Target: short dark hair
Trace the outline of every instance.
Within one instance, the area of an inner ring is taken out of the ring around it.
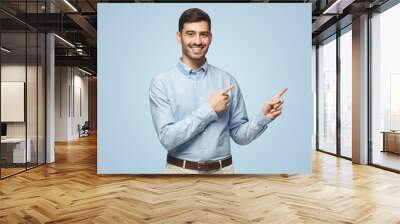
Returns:
[[[198,8],[192,8],[185,10],[181,15],[179,19],[179,32],[181,32],[185,23],[189,23],[205,21],[207,22],[209,26],[209,30],[211,30],[211,21],[210,17],[207,13],[202,10]]]

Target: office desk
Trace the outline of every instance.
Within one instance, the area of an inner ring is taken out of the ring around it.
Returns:
[[[30,138],[26,138],[28,143],[25,152],[25,138],[8,138],[4,139],[1,139],[1,159],[5,160],[6,163],[20,163],[31,162],[31,146],[32,142]]]
[[[382,152],[390,152],[398,154],[400,154],[400,133],[399,131],[395,132],[389,131],[384,131],[380,133],[383,133],[383,148]]]

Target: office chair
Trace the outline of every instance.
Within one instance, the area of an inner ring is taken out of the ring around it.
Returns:
[[[90,128],[89,121],[85,121],[85,122],[80,128],[80,125],[78,125],[79,133],[79,138],[82,137],[86,137],[90,134],[88,133]]]

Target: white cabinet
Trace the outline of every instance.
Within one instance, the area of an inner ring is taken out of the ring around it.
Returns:
[[[1,144],[7,147],[11,147],[12,149],[12,163],[20,163],[31,162],[32,160],[32,155],[31,150],[32,146],[32,142],[30,138],[27,138],[27,143],[26,152],[25,149],[25,138],[6,138],[8,139],[3,139],[1,140]],[[27,159],[27,161],[24,160]]]

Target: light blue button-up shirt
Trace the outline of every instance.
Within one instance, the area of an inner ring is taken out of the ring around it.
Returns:
[[[260,135],[266,130],[268,124],[271,120],[260,113],[252,120],[248,118],[244,100],[237,82],[230,74],[210,64],[206,63],[198,69],[192,69],[179,60],[177,66],[166,72],[156,76],[151,82],[149,91],[150,107],[153,122],[159,139],[161,143],[167,150],[169,155],[182,159],[201,162],[221,159],[231,155],[230,146],[230,137],[238,144],[243,145],[248,144]],[[231,104],[224,112],[216,113],[208,103],[208,97],[217,91],[223,90],[232,84],[236,87],[229,94]]]

